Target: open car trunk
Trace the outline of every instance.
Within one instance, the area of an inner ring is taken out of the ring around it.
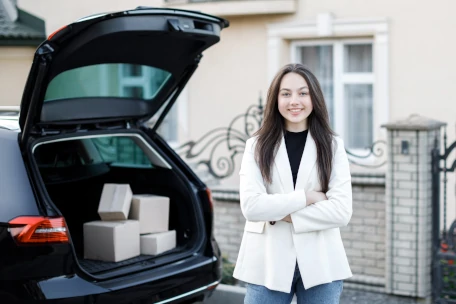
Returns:
[[[197,225],[198,221],[197,198],[188,181],[175,171],[169,163],[138,134],[127,134],[83,136],[56,141],[44,142],[34,147],[33,155],[50,199],[65,218],[77,258],[81,267],[87,272],[95,276],[108,277],[112,274],[128,273],[130,268],[135,271],[142,268],[155,266],[183,257],[198,241],[197,237],[205,233],[196,233],[196,229],[204,229]],[[109,262],[84,259],[84,246],[83,223],[100,220],[98,208],[103,187],[105,183],[129,184],[133,194],[151,194],[169,197],[170,201],[169,216],[169,230],[176,230],[176,247],[157,256],[141,255],[118,262]]]

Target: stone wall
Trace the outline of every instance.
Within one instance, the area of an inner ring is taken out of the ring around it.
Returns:
[[[381,185],[353,185],[353,213],[352,218],[348,226],[341,228],[341,233],[343,241],[352,271],[355,275],[375,276],[373,277],[384,278],[385,274],[385,187]]]
[[[440,127],[444,124],[414,114],[405,120],[387,124],[388,134],[388,170],[386,204],[387,215],[386,220],[387,248],[386,253],[386,291],[390,293],[427,298],[431,296],[432,286],[431,276],[432,254],[432,187],[431,154],[435,140],[440,141]]]
[[[351,268],[354,274],[352,282],[365,283],[382,288],[384,287],[385,267],[385,182],[384,175],[376,176],[353,177],[353,216],[348,226],[341,228],[342,237]],[[245,219],[240,210],[238,194],[234,192],[220,192],[214,191],[215,203],[214,231],[215,236],[224,255],[232,262],[236,261],[245,223]]]
[[[245,219],[241,212],[239,201],[216,200],[214,202],[214,233],[223,255],[224,255],[232,262],[236,262],[245,224]]]

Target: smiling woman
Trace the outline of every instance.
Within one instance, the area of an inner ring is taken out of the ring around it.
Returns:
[[[295,293],[298,303],[337,303],[342,291],[343,280],[352,276],[340,235],[339,228],[347,225],[351,218],[352,210],[351,177],[343,142],[330,128],[326,104],[318,80],[308,68],[300,64],[288,64],[278,71],[269,88],[263,124],[253,137],[247,140],[240,171],[240,203],[242,212],[247,221],[233,277],[248,283],[245,304],[273,303],[290,303]]]

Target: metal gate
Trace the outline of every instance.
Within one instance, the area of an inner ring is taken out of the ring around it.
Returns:
[[[445,225],[440,229],[440,215],[442,210],[443,216],[443,223],[446,223],[447,217],[447,207],[448,173],[454,173],[456,166],[456,156],[453,162],[449,161],[450,155],[454,151],[456,151],[456,141],[447,147],[447,138],[446,129],[444,129],[443,142],[443,148],[441,152],[438,139],[436,137],[432,154],[432,188],[433,210],[433,281],[433,296],[435,303],[443,304],[444,303],[456,303],[456,220],[454,220],[449,230],[446,230]],[[441,192],[443,197],[441,198]]]

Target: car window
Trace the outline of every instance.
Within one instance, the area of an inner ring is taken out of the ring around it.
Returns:
[[[147,156],[141,148],[129,137],[119,137],[112,136],[108,137],[102,137],[90,139],[96,147],[103,162],[108,163],[112,166],[144,167],[152,167],[152,164]]]
[[[172,80],[172,75],[167,71],[150,66],[122,63],[114,64],[99,64],[82,67],[62,72],[51,80],[46,90],[45,98],[44,102],[49,102],[55,100],[73,98],[100,97],[133,98],[138,99],[151,100],[162,90],[166,83]]]
[[[136,143],[132,138],[121,136],[104,136],[102,137],[90,138],[62,141],[43,144],[39,146],[35,149],[34,155],[39,167],[43,168],[76,167],[104,164],[112,166],[152,168],[153,166],[150,160],[142,149]]]

